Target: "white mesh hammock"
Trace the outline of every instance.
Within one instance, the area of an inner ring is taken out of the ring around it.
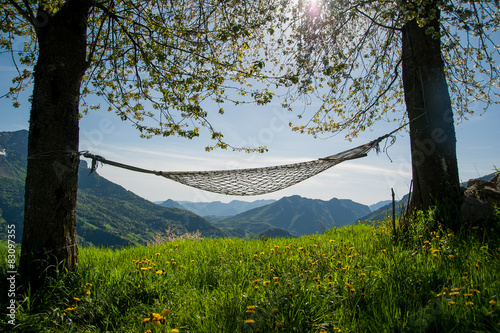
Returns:
[[[344,161],[365,157],[369,151],[374,148],[378,149],[378,143],[404,126],[394,131],[368,143],[334,155],[310,161],[298,163],[258,168],[253,168],[229,170],[199,171],[156,171],[144,169],[108,160],[100,156],[85,152],[81,152],[82,156],[92,159],[92,165],[91,172],[95,171],[99,162],[138,172],[153,174],[164,177],[191,187],[221,194],[244,196],[259,195],[274,192],[292,186],[324,171]]]

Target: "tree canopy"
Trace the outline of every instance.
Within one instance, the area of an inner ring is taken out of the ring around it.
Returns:
[[[403,58],[401,34],[406,23],[414,21],[430,36],[440,41],[446,76],[454,111],[460,120],[499,102],[500,74],[498,41],[500,37],[500,9],[498,1],[407,1],[403,0],[389,1],[300,0],[289,8],[289,21],[280,37],[274,39],[273,47],[282,54],[280,70],[286,71],[286,79],[281,78],[280,83],[291,88],[289,97],[283,104],[288,108],[299,96],[311,103],[310,95],[321,102],[321,107],[303,112],[306,121],[294,123],[293,130],[316,135],[347,130],[347,136],[352,138],[381,119],[389,121],[402,120],[401,116],[405,113],[404,88],[402,78],[402,62]],[[440,25],[435,27],[428,24],[437,18]]]
[[[87,68],[81,87],[81,115],[102,105],[90,103],[96,99],[89,98],[92,94],[102,98],[108,109],[115,112],[123,120],[130,120],[143,137],[176,135],[188,138],[199,137],[200,126],[208,128],[215,144],[206,148],[210,150],[215,147],[228,148],[223,135],[214,128],[207,118],[208,112],[203,106],[204,101],[211,100],[219,105],[217,112],[224,113],[224,102],[267,104],[274,95],[266,88],[254,87],[246,81],[252,79],[257,82],[264,67],[264,61],[258,55],[258,45],[279,7],[279,3],[264,1],[241,2],[236,0],[184,1],[151,0],[147,1],[103,1],[83,0],[89,7],[86,56]],[[1,2],[4,12],[0,27],[2,32],[0,46],[10,52],[16,61],[18,75],[13,79],[14,84],[7,96],[13,98],[14,106],[19,106],[18,95],[32,79],[32,70],[39,56],[38,35],[41,29],[52,17],[56,17],[66,5],[67,1],[25,1],[5,0]],[[253,147],[254,150],[263,151],[264,147]]]

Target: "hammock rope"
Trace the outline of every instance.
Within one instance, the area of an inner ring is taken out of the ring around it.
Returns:
[[[365,157],[370,150],[375,149],[379,152],[379,143],[404,127],[405,124],[397,129],[368,143],[345,151],[340,153],[311,161],[267,167],[227,170],[201,171],[157,171],[140,168],[113,161],[108,160],[101,156],[92,154],[88,151],[79,153],[84,157],[92,159],[91,173],[96,170],[98,162],[137,172],[157,175],[195,188],[220,194],[244,196],[259,195],[274,192],[294,185],[318,174],[344,161]]]

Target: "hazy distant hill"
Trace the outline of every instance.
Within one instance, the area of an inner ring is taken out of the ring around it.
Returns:
[[[168,200],[161,202],[154,202],[159,205],[167,208],[171,208],[186,209],[184,206],[173,200],[169,199]]]
[[[353,223],[359,218],[366,215],[371,212],[368,206],[357,203],[350,200],[342,200],[334,198],[328,201],[304,198],[300,196],[292,196],[283,198],[268,205],[250,210],[214,223],[230,232],[237,234],[253,234],[261,232],[272,227],[280,228],[286,230],[292,234],[297,235],[312,234],[318,232],[323,232],[328,229],[335,227],[341,227]]]
[[[392,201],[390,200],[385,200],[369,206],[369,208],[373,211],[375,211],[382,207],[392,203]]]
[[[275,200],[258,200],[251,202],[242,201],[238,200],[234,200],[228,203],[223,203],[219,201],[211,202],[199,202],[179,201],[178,203],[186,209],[191,211],[201,216],[207,217],[208,216],[232,216],[250,210],[254,208],[261,207],[275,202]]]
[[[98,246],[119,246],[135,244],[143,244],[157,232],[161,232],[168,228],[175,228],[180,232],[194,232],[198,230],[202,233],[202,237],[213,236],[225,236],[226,234],[207,220],[189,211],[178,209],[161,207],[140,197],[118,185],[111,182],[102,177],[97,173],[90,174],[85,162],[80,164],[79,181],[79,187],[77,205],[77,232],[80,244],[92,244]],[[0,132],[0,237],[4,239],[7,224],[16,224],[16,242],[21,242],[24,207],[24,181],[26,169],[27,131]]]

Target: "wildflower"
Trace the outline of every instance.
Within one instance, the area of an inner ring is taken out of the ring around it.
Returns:
[[[86,283],[85,286],[90,287],[93,285],[90,283]]]
[[[320,279],[321,278],[317,276],[313,278],[313,281],[319,281]]]
[[[263,284],[263,285],[267,285],[270,284],[271,281],[267,280],[268,281],[264,281]]]
[[[352,287],[354,286],[348,283],[346,283],[346,285],[351,292],[355,292],[356,291],[354,287]]]
[[[279,277],[275,277],[277,276],[273,277],[273,280],[276,281],[280,278]]]
[[[272,310],[273,314],[276,314],[280,311],[276,308],[273,308]]]
[[[146,267],[141,267],[141,271],[146,271],[149,269]]]
[[[157,269],[156,274],[161,275],[163,274],[163,271],[162,270],[158,270]]]
[[[451,296],[459,295],[459,292],[452,292],[448,294]]]
[[[90,293],[91,295],[90,290],[84,290],[84,291],[86,295],[90,295]]]
[[[482,245],[481,250],[488,250],[488,246],[486,245],[484,246],[483,247]]]
[[[472,306],[475,304],[473,302],[469,301],[470,302],[466,302],[465,305],[468,306]]]
[[[159,253],[155,253],[155,256],[159,256],[161,254]]]
[[[282,327],[282,323],[278,322],[274,322],[274,325],[277,327],[275,328],[279,328],[278,329]]]
[[[73,297],[73,300],[78,301],[76,302],[80,301],[80,299],[76,297]]]
[[[450,301],[449,300],[448,305],[453,305],[456,303],[454,301]]]
[[[437,249],[435,249],[431,252],[434,254],[441,252],[441,250]]]
[[[455,255],[451,254],[447,256],[449,257],[447,258],[454,259],[455,257]]]
[[[244,321],[244,323],[250,325],[255,323],[255,321],[251,319],[248,319]]]
[[[334,243],[332,242],[334,242],[336,241],[332,239],[328,242]]]
[[[495,306],[496,305],[496,301],[494,300],[490,300],[489,303],[490,305]]]
[[[171,333],[179,333],[179,330],[177,329],[173,329],[172,328]]]
[[[480,291],[476,289],[470,289],[469,292],[474,293],[480,293]]]
[[[256,306],[252,305],[251,306],[247,306],[247,310],[255,310]]]
[[[67,312],[75,310],[77,307],[76,306],[74,307],[69,307],[64,310],[67,311],[69,311]]]
[[[162,310],[161,314],[164,316],[166,316],[172,311],[168,309],[163,309],[165,310]]]
[[[152,331],[148,329],[148,330],[145,331],[145,333],[152,333]]]
[[[142,324],[145,324],[151,321],[151,318],[147,317],[149,318],[145,318],[142,322]]]
[[[471,297],[474,295],[471,293],[466,293],[468,294],[464,294],[464,297]]]

